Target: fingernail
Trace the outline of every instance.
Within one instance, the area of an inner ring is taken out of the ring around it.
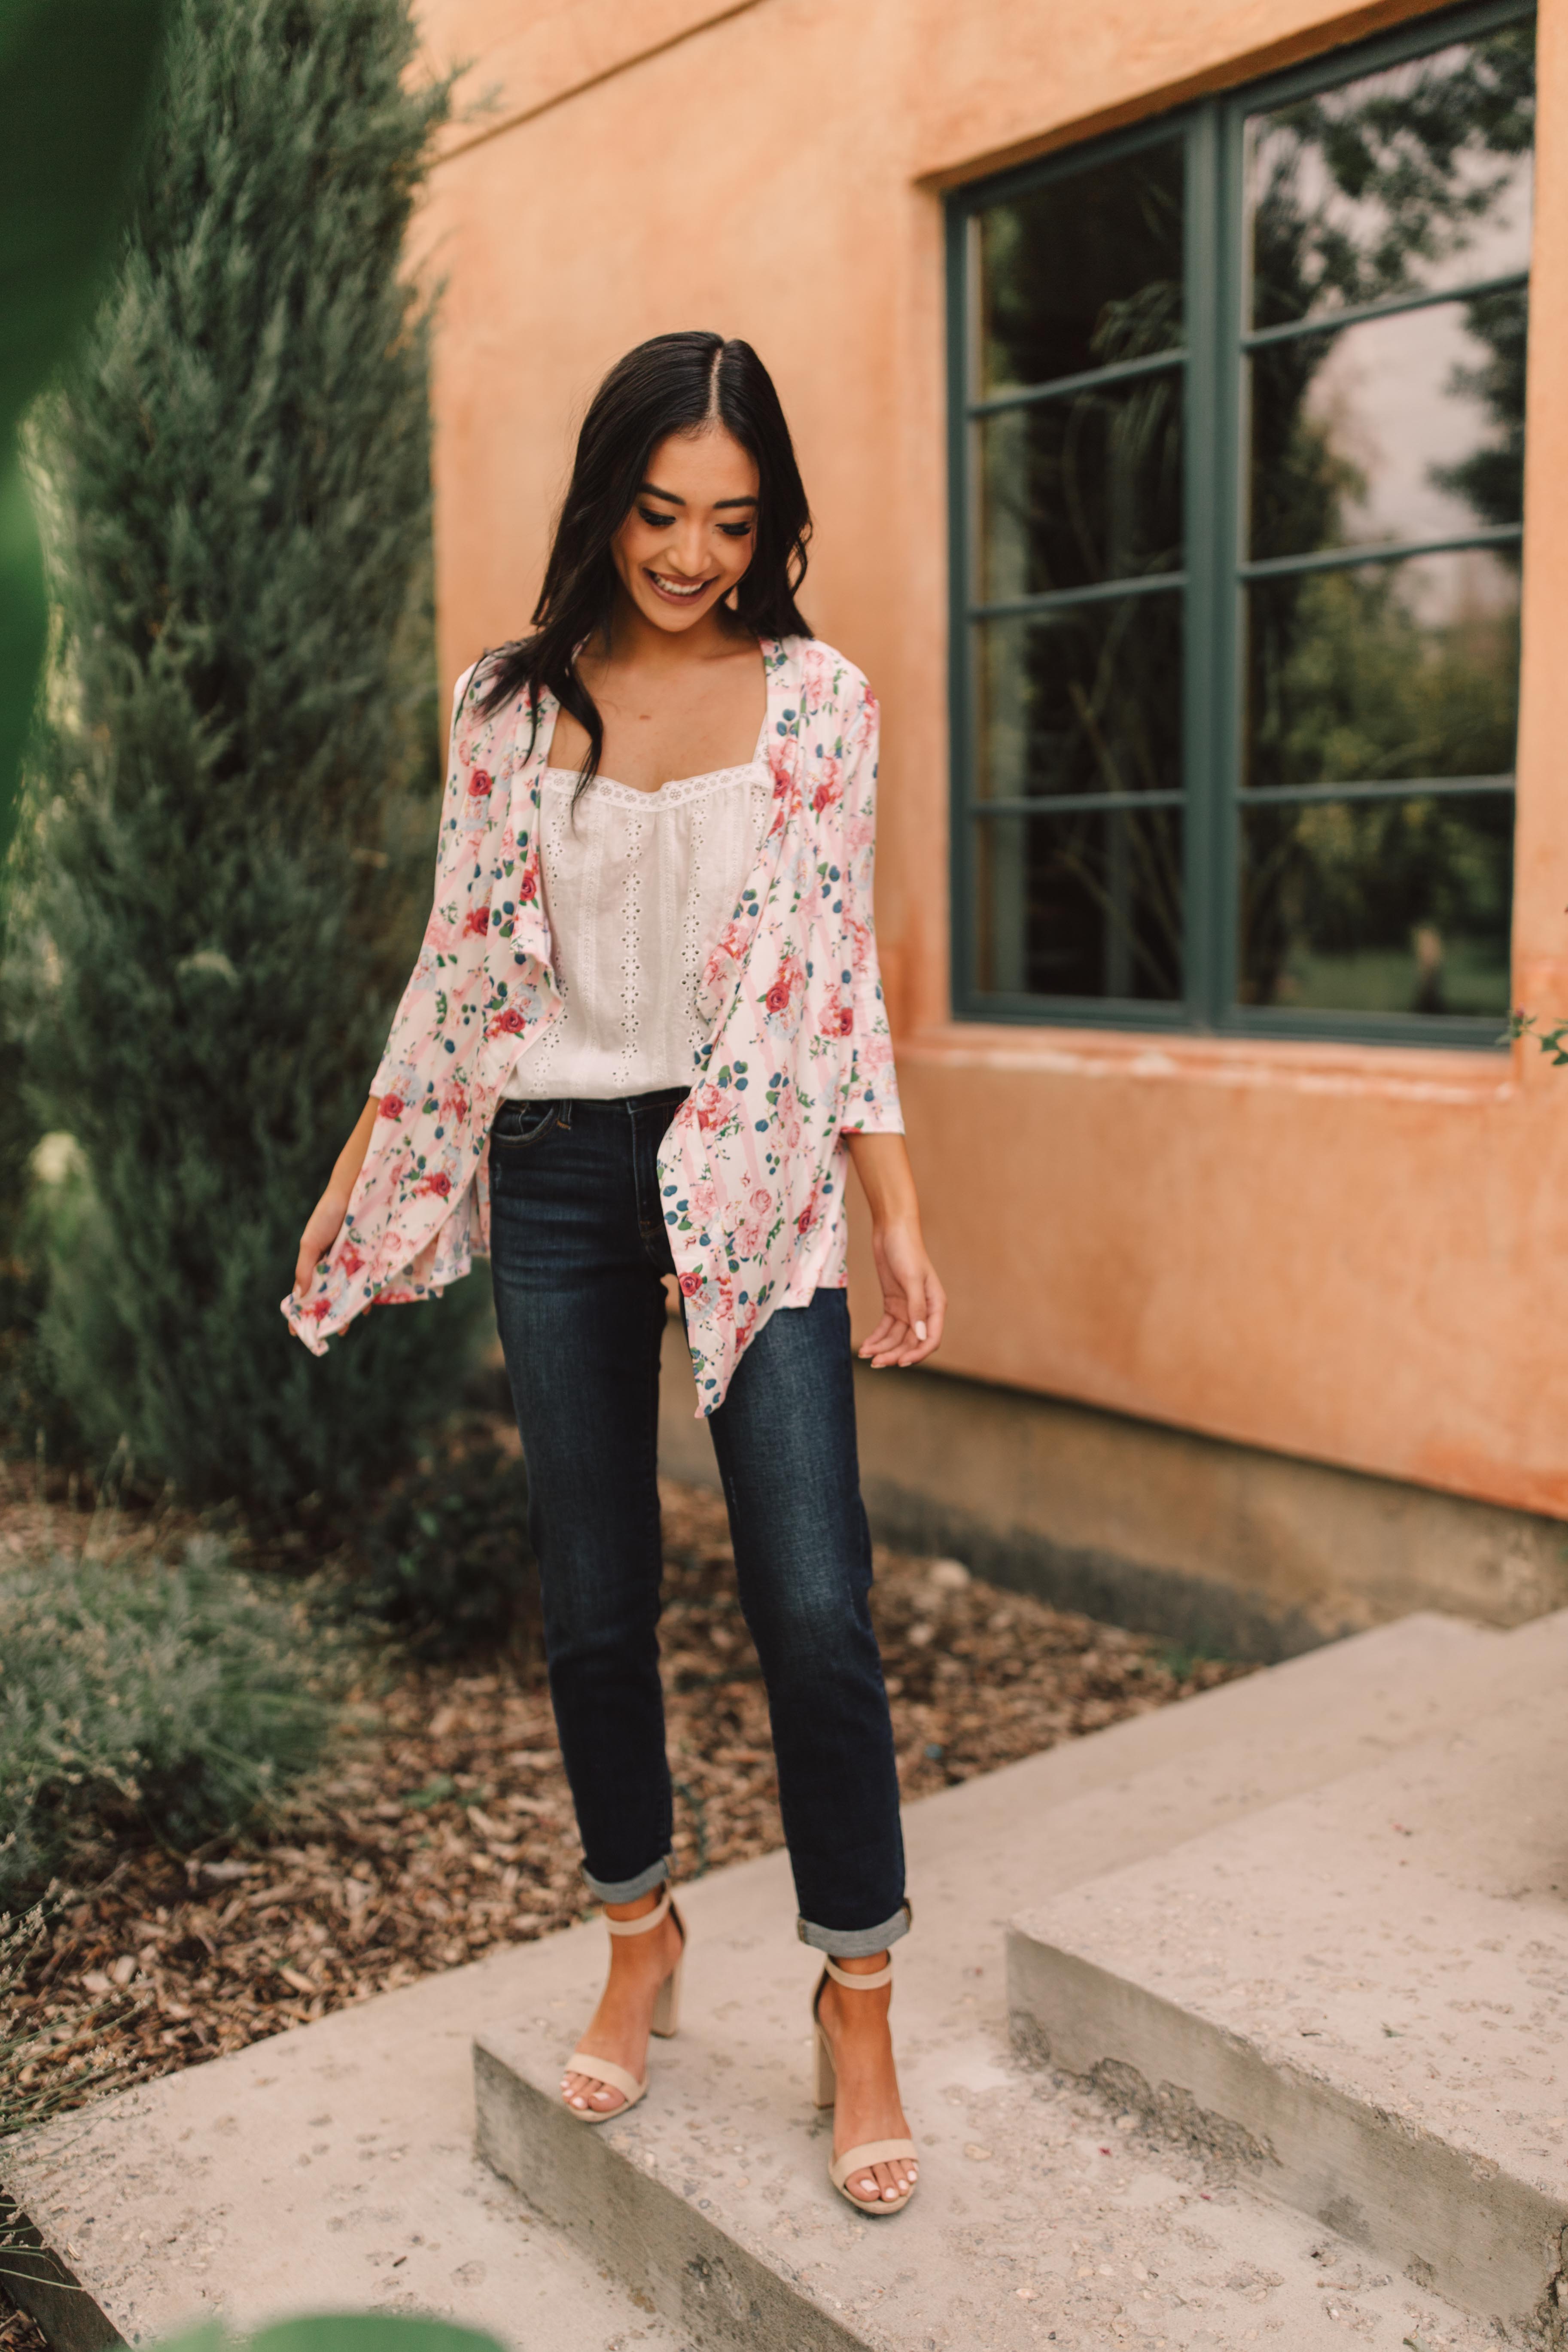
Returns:
[[[915,1328],[916,1335],[919,1340],[924,1342],[927,1337],[927,1325],[922,1321],[916,1320]]]

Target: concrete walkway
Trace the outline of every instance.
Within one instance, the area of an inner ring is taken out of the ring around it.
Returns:
[[[924,2154],[921,2194],[904,2215],[863,2222],[827,2186],[827,2132],[809,2105],[807,2008],[815,1962],[793,1937],[794,1905],[783,1855],[747,1864],[682,1891],[692,1941],[682,2036],[654,2050],[655,2089],[625,2122],[588,2131],[560,2110],[553,2088],[603,1969],[603,1931],[594,1925],[498,1956],[112,2100],[0,2153],[0,2178],[87,2290],[79,2298],[26,2293],[61,2352],[86,2352],[111,2328],[138,2342],[218,2309],[238,2322],[321,2305],[434,2309],[491,2329],[523,2352],[739,2347],[767,2352],[854,2345],[920,2352],[1137,2345],[1317,2352],[1352,2333],[1392,2352],[1479,2352],[1492,2333],[1321,2223],[1263,2194],[1221,2132],[1168,2130],[1129,2098],[1039,2064],[1008,2035],[1003,1938],[1008,1918],[1431,1739],[1513,1686],[1522,1638],[1416,1617],[1086,1738],[910,1808],[907,1819],[917,1931],[898,1948],[895,2006],[908,2107]],[[469,2084],[478,2067],[479,2162]]]

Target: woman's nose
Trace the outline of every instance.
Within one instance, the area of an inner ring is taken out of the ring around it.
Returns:
[[[700,576],[707,567],[706,551],[701,528],[694,523],[677,532],[670,544],[668,562],[684,576],[694,578]]]

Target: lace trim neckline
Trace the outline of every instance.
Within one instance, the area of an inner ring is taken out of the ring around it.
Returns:
[[[618,807],[676,807],[734,782],[746,782],[766,775],[766,762],[760,755],[746,762],[696,776],[669,781],[652,791],[641,791],[603,775],[595,776],[589,789],[593,795]],[[564,783],[575,790],[579,772],[547,765],[541,776],[542,784]]]

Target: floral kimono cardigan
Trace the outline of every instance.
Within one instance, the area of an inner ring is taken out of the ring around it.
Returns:
[[[700,985],[711,1034],[659,1152],[659,1171],[702,1415],[721,1404],[742,1351],[775,1307],[805,1306],[818,1286],[846,1282],[845,1136],[902,1129],[871,921],[878,706],[863,676],[831,647],[814,640],[763,641],[773,819],[740,901],[708,957]],[[524,698],[487,718],[476,711],[471,670],[458,687],[432,915],[371,1091],[381,1098],[373,1139],[341,1231],[306,1299],[281,1302],[291,1328],[316,1354],[363,1308],[437,1295],[489,1249],[488,1135],[522,1052],[561,1010],[541,891],[538,804],[558,706],[544,694],[534,727]]]

